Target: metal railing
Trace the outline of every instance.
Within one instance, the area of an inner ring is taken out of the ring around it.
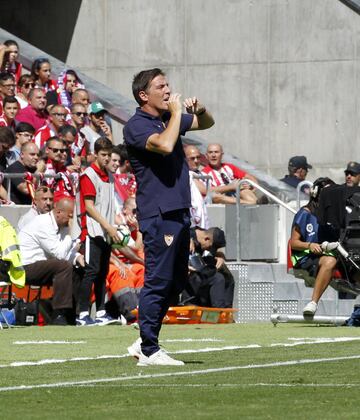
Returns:
[[[125,124],[134,112],[137,105],[135,101],[124,96],[105,85],[93,79],[80,71],[74,66],[69,66],[61,61],[1,28],[0,29],[0,42],[10,39],[14,39],[19,44],[20,56],[20,61],[26,69],[30,69],[33,61],[37,58],[42,57],[46,57],[51,61],[52,69],[52,77],[56,77],[62,71],[66,68],[71,68],[75,70],[90,93],[91,99],[101,102],[114,120],[121,124]],[[295,199],[295,189],[280,181],[245,161],[225,152],[224,157],[224,161],[232,163],[254,176],[264,185],[280,196],[288,201]],[[206,152],[207,143],[200,137],[191,133],[189,136],[183,137],[184,143],[190,145],[196,145],[202,153]]]
[[[236,227],[237,253],[236,257],[237,261],[241,261],[241,257],[240,240],[241,242],[240,233],[240,225],[241,221],[240,210],[240,192],[242,184],[249,184],[256,189],[260,191],[264,194],[270,199],[274,202],[278,204],[294,214],[297,212],[287,204],[258,184],[250,179],[244,178],[238,184],[236,188]]]

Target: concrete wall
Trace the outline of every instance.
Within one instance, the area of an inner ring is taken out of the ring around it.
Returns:
[[[232,153],[277,176],[286,172],[288,157],[304,153],[316,169],[310,172],[309,178],[313,179],[319,175],[329,175],[339,180],[346,162],[352,159],[360,161],[357,143],[359,135],[359,31],[360,17],[337,0],[83,0],[81,6],[67,60],[68,64],[76,66],[130,98],[132,75],[141,69],[159,66],[167,72],[173,89],[186,95],[198,95],[213,113],[217,124],[202,135],[208,141],[220,141]]]

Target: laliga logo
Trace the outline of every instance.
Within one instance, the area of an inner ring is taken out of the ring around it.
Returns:
[[[312,233],[314,228],[313,229],[313,225],[310,223],[306,225],[306,230],[308,233]]]

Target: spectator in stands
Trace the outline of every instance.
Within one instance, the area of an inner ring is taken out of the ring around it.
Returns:
[[[50,114],[48,119],[45,125],[38,130],[35,134],[34,140],[40,149],[42,149],[50,137],[58,136],[58,132],[60,128],[66,124],[66,120],[67,112],[66,108],[62,105],[55,105],[50,108],[49,112]]]
[[[15,118],[17,113],[19,109],[19,105],[17,100],[14,95],[13,97],[8,96],[4,98],[3,103],[3,113],[1,117],[0,118],[0,126],[7,127],[11,128],[15,133]]]
[[[45,174],[47,175],[51,175],[55,178],[48,178],[44,180],[48,186],[54,190],[54,200],[55,202],[62,198],[75,198],[75,189],[72,180],[72,170],[67,168],[65,165],[67,157],[68,149],[65,143],[57,137],[52,137],[47,141],[45,151],[47,156]]]
[[[39,286],[53,284],[53,291],[52,306],[54,310],[53,319],[53,325],[69,325],[73,308],[73,265],[77,264],[84,265],[84,257],[78,253],[76,245],[72,240],[69,234],[69,222],[73,215],[74,201],[67,199],[62,199],[56,203],[53,210],[48,213],[38,215],[21,229],[19,233],[20,248],[26,275],[26,284]]]
[[[51,79],[51,64],[48,58],[39,58],[34,60],[32,64],[31,70],[31,74],[35,81],[36,87],[43,88],[45,92],[52,91],[56,91],[58,87],[56,81]]]
[[[67,150],[67,155],[66,159],[65,164],[68,170],[73,171],[80,172],[81,169],[82,159],[80,155],[81,151],[76,144],[77,133],[75,128],[71,125],[64,125],[58,129],[58,135],[59,139],[63,141],[66,146]],[[86,161],[86,153],[84,159]]]
[[[26,108],[29,104],[29,94],[31,90],[35,87],[35,81],[30,74],[25,74],[20,77],[20,78],[18,82],[17,87],[16,99],[18,100],[20,107],[20,109]]]
[[[191,228],[191,240],[190,249],[191,253],[189,261],[190,276],[185,290],[182,294],[182,302],[185,304],[194,304],[207,307],[230,308],[232,307],[234,289],[234,281],[233,277],[225,265],[225,261],[224,254],[218,250],[226,245],[225,236],[224,232],[218,228],[212,228],[205,230],[197,227]]]
[[[3,110],[3,106],[2,104],[5,97],[11,96],[11,97],[15,95],[15,90],[16,86],[15,79],[13,75],[9,73],[2,72],[1,74],[0,72],[0,115],[2,114]]]
[[[359,186],[360,180],[360,165],[359,163],[354,161],[350,161],[347,165],[347,167],[344,172],[345,174],[345,183],[348,187]]]
[[[32,206],[28,211],[19,218],[17,230],[19,231],[28,223],[33,220],[36,216],[40,214],[44,214],[50,212],[53,208],[54,195],[52,190],[45,186],[39,186],[35,191]]]
[[[84,127],[88,116],[87,111],[87,107],[80,103],[74,103],[71,107],[71,119],[70,123],[75,127],[76,131],[76,135],[75,140],[73,146],[73,154],[77,156],[81,156],[82,160],[85,161],[89,152],[89,142],[84,133],[80,130]]]
[[[72,99],[72,104],[81,104],[85,106],[86,108],[87,109],[90,104],[90,99],[89,94],[87,90],[83,88],[78,88],[73,92]]]
[[[307,162],[307,158],[304,156],[295,156],[290,159],[288,165],[288,175],[281,179],[282,182],[284,182],[290,186],[296,188],[300,182],[305,180],[309,169],[313,167]],[[309,194],[309,187],[303,185],[302,191]]]
[[[202,175],[199,169],[201,156],[199,149],[195,146],[190,145],[185,148],[185,155],[189,168],[190,181],[191,197],[191,206],[190,210],[191,220],[191,227],[198,226],[205,229],[209,228],[209,222],[205,202],[201,192],[202,191],[205,193],[206,188],[203,182],[196,178],[196,176]]]
[[[24,108],[19,111],[16,117],[16,121],[21,122],[26,122],[34,127],[35,130],[38,130],[46,124],[48,113],[47,115],[46,108],[46,95],[45,91],[41,88],[35,88],[30,90],[29,95],[29,100],[30,102],[28,106]]]
[[[115,321],[105,312],[105,281],[109,267],[109,262],[111,251],[111,246],[107,241],[120,242],[120,238],[114,223],[114,217],[115,213],[113,204],[114,192],[113,176],[106,168],[109,162],[113,145],[109,139],[102,137],[95,141],[94,150],[96,158],[94,163],[84,171],[80,178],[80,202],[81,226],[82,230],[80,236],[81,241],[85,243],[85,254],[89,257],[86,259],[85,272],[80,286],[79,297],[79,316],[76,321],[78,326],[88,326],[96,324],[105,325]],[[96,317],[95,321],[89,316],[90,295],[93,284],[96,301]]]
[[[12,40],[6,40],[0,47],[0,71],[2,72],[9,73],[13,75],[16,83],[18,82],[22,73],[22,64],[17,61],[19,54],[19,47],[16,41]]]
[[[82,82],[74,70],[68,69],[61,72],[58,78],[57,83],[58,87],[56,91],[47,91],[47,101],[48,105],[62,104],[64,106],[70,111],[72,103],[72,96],[75,90],[83,87]]]
[[[128,157],[128,155],[125,144],[121,144],[114,147],[113,152],[119,156],[119,164],[116,162],[115,166],[118,166],[115,174],[114,172],[115,194],[115,201],[116,215],[121,211],[124,201],[129,197],[135,197],[136,191],[136,182],[134,174],[132,172],[131,166]]]
[[[11,148],[14,146],[15,142],[15,138],[14,134],[10,128],[8,127],[0,127],[0,172],[4,172],[8,165],[7,158],[7,156]]]
[[[120,166],[120,152],[119,150],[115,145],[112,150],[110,160],[108,165],[107,166],[107,170],[114,174],[117,173],[118,170]]]
[[[35,130],[30,124],[21,122],[17,124],[15,131],[15,144],[10,150],[7,155],[7,161],[8,165],[10,165],[20,158],[21,148],[22,145],[29,141],[32,141],[34,134]]]
[[[11,164],[6,170],[6,173],[12,174],[16,173],[25,174],[25,173],[36,174],[43,173],[45,168],[42,161],[39,162],[40,153],[38,147],[32,142],[27,142],[21,146],[20,159]],[[11,188],[10,193],[8,190],[8,198],[16,204],[32,204],[32,192],[35,188],[36,184],[36,179],[29,176],[25,178],[12,178],[10,184]]]
[[[313,316],[317,309],[318,302],[331,280],[337,261],[335,257],[330,253],[325,253],[318,242],[318,224],[317,213],[319,205],[319,198],[322,189],[335,184],[330,178],[319,178],[314,182],[310,192],[310,200],[305,206],[300,209],[294,217],[291,234],[290,243],[292,251],[292,261],[294,268],[300,268],[309,272],[310,276],[316,277],[311,301],[304,307],[303,312],[304,316]]]
[[[106,137],[110,140],[113,141],[112,133],[110,127],[105,119],[106,110],[100,102],[93,102],[89,107],[88,111],[90,119],[89,125],[85,126],[80,130],[86,137],[89,142],[90,153],[94,153],[94,144],[97,139],[102,136]]]
[[[219,193],[219,194],[214,195],[212,199],[213,203],[232,204],[236,204],[236,190],[239,180],[246,178],[255,182],[258,182],[256,178],[230,163],[222,163],[223,153],[222,145],[216,143],[208,145],[206,156],[209,164],[202,169],[203,174],[211,176],[211,187],[209,191]],[[257,198],[252,188],[249,184],[243,184],[240,191],[240,204],[257,204]]]

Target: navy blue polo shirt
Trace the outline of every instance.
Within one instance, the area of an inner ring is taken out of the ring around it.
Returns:
[[[137,185],[136,197],[139,220],[171,211],[191,207],[191,201],[189,179],[189,169],[186,161],[181,139],[179,135],[172,154],[164,155],[146,150],[146,142],[151,135],[163,132],[171,116],[168,112],[161,117],[155,117],[137,108],[135,114],[126,124],[123,131],[131,165],[135,174]],[[180,126],[180,136],[185,134],[191,127],[193,120],[193,114],[182,114]]]

